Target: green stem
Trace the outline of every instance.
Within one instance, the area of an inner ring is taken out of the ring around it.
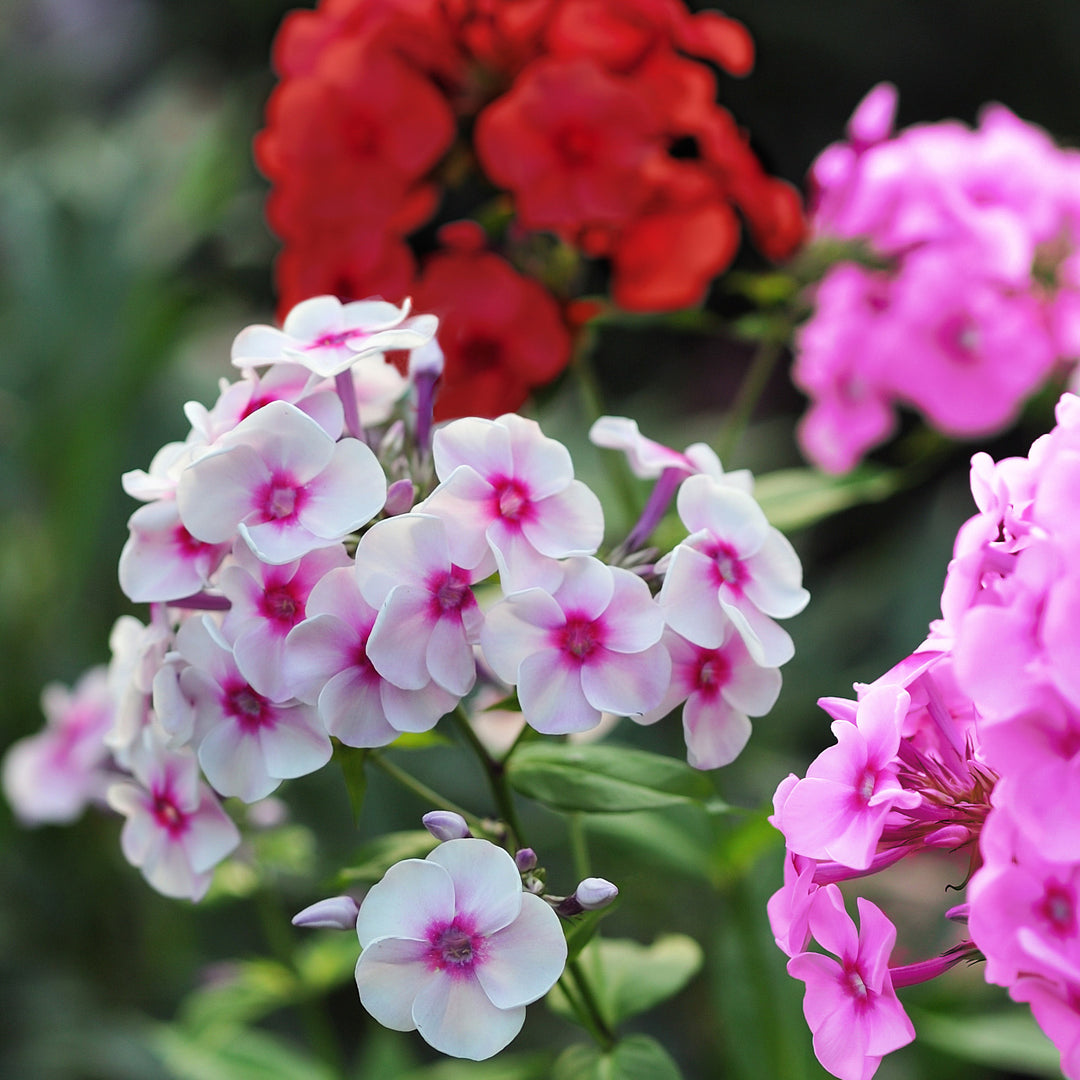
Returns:
[[[591,862],[584,825],[584,815],[580,812],[570,812],[568,816],[568,823],[569,841],[575,873],[580,881],[591,876]]]
[[[592,986],[580,963],[578,958],[567,961],[567,970],[584,1007],[590,1018],[589,1030],[604,1050],[610,1050],[617,1041],[615,1036],[603,1015],[595,996]]]
[[[777,340],[762,340],[758,345],[729,413],[729,417],[718,442],[717,453],[725,467],[750,419],[777,362],[783,352],[783,344]]]
[[[476,734],[463,707],[459,704],[456,709],[449,714],[459,733],[475,754],[486,774],[497,806],[499,816],[508,828],[514,850],[527,846],[507,778],[504,764],[492,756]]]
[[[461,815],[467,822],[471,829],[483,831],[482,821],[479,817],[445,797],[387,759],[375,749],[368,750],[368,759],[397,782],[434,808],[444,809]]]
[[[559,981],[559,985],[579,1022],[596,1042],[606,1049],[608,1045],[607,1038],[604,1032],[598,1028],[590,1012],[581,998],[572,979],[564,972]]]

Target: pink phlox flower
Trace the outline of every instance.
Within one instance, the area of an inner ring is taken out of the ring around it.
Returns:
[[[343,408],[332,381],[321,378],[300,364],[279,363],[260,373],[245,368],[241,379],[231,382],[225,379],[219,380],[219,396],[210,410],[198,402],[190,401],[185,404],[184,411],[194,434],[208,447],[233,430],[240,422],[272,401],[286,401],[314,419],[335,441],[341,437],[344,429]]]
[[[382,678],[367,655],[367,645],[379,611],[363,600],[353,567],[332,569],[313,589],[307,603],[307,619],[292,630],[286,640],[284,660],[288,682],[297,697],[315,705],[328,733],[349,746],[370,747],[388,744],[405,731],[429,731],[443,715],[453,710],[459,699],[432,680],[420,689],[403,689]]]
[[[89,803],[102,798],[110,778],[110,754],[104,738],[114,722],[115,704],[104,665],[85,671],[70,690],[58,683],[51,683],[42,691],[41,706],[46,722],[42,731],[15,741],[4,754],[0,774],[4,794],[21,824],[30,826],[48,823],[68,823],[78,818]]]
[[[246,418],[230,433],[221,438],[215,448],[188,467],[182,475],[177,497],[182,521],[192,535],[208,543],[231,542],[238,533],[262,561],[279,564],[290,562],[317,548],[333,546],[371,519],[382,507],[386,493],[386,476],[371,450],[357,439],[334,440],[313,420],[288,402],[273,401]]]
[[[433,458],[440,485],[416,509],[444,520],[454,563],[473,572],[476,578],[487,576],[497,565],[503,590],[508,593],[532,586],[553,589],[562,576],[555,559],[595,553],[604,535],[603,511],[596,495],[575,477],[570,453],[562,443],[543,435],[537,422],[507,413],[493,421],[473,417],[456,420],[434,432]]]
[[[298,560],[279,565],[270,565],[259,561],[246,545],[238,542],[235,547],[234,561],[220,572],[219,587],[231,605],[222,622],[223,633],[231,642],[238,669],[258,691],[274,700],[298,697],[287,676],[284,666],[285,641],[290,631],[305,619],[308,596],[317,583],[334,568],[352,566],[352,561],[341,544],[309,552]]]
[[[232,362],[240,368],[283,362],[300,364],[321,377],[333,377],[350,369],[363,358],[393,350],[417,348],[432,338],[439,322],[432,314],[409,318],[410,303],[408,299],[401,308],[382,300],[370,299],[343,304],[334,296],[319,296],[302,301],[288,313],[281,330],[265,325],[251,326],[240,332],[232,345]]]
[[[153,683],[172,645],[173,627],[159,604],[154,606],[149,624],[145,625],[131,615],[120,616],[112,627],[109,639],[111,657],[108,670],[110,692],[115,703],[114,723],[104,739],[118,762],[125,766],[128,748],[134,744],[150,721]]]
[[[543,996],[561,975],[568,952],[558,917],[546,902],[522,889],[521,875],[511,855],[483,839],[465,838],[443,842],[423,860],[411,859],[395,864],[363,899],[356,925],[362,952],[354,971],[362,1005],[379,1023],[394,1030],[417,1030],[433,1048],[452,1056],[482,1061],[498,1052],[516,1036],[524,1022],[525,1006]]]
[[[1029,458],[1012,457],[996,462],[986,452],[977,452],[971,459],[971,490],[979,512],[960,527],[954,546],[954,559],[991,543],[1009,553],[1019,550],[1032,528],[1030,514],[1035,492],[1036,473]]]
[[[666,469],[674,469],[686,476],[703,473],[748,493],[752,493],[753,479],[749,469],[725,473],[718,457],[706,443],[694,443],[681,453],[642,435],[635,420],[626,417],[604,416],[594,422],[589,432],[589,439],[595,446],[623,451],[633,474],[641,479],[657,479]]]
[[[166,896],[198,900],[208,891],[214,867],[239,845],[241,835],[208,786],[200,781],[195,756],[189,749],[168,750],[149,728],[131,754],[131,764],[136,782],[115,783],[108,791],[109,804],[127,819],[121,834],[121,846],[127,860],[140,869],[150,885]]]
[[[1032,975],[1020,977],[1010,988],[1009,992],[1014,1001],[1028,1003],[1037,1022],[1060,1052],[1062,1073],[1071,1080],[1080,1080],[1080,976],[1066,983]]]
[[[423,690],[433,681],[452,695],[463,696],[473,687],[477,671],[472,647],[479,639],[483,617],[471,587],[476,575],[453,561],[447,527],[441,519],[426,514],[412,513],[379,521],[363,535],[356,553],[356,576],[363,599],[379,611],[366,646],[367,656],[382,677],[404,690]]]
[[[836,885],[827,885],[813,895],[809,919],[812,936],[837,959],[814,952],[801,952],[791,958],[786,966],[789,974],[807,984],[802,1009],[812,1033],[815,1054],[824,1068],[841,1080],[871,1080],[883,1056],[911,1042],[916,1034],[893,989],[888,962],[896,937],[896,928],[873,902],[858,897],[859,930],[844,909],[843,899]]]
[[[689,764],[698,769],[714,769],[730,763],[741,753],[751,734],[750,716],[763,716],[771,710],[780,692],[781,676],[778,669],[759,666],[754,660],[732,623],[726,639],[718,649],[708,649],[694,644],[666,627],[662,641],[672,659],[672,673],[668,691],[658,707],[634,719],[641,724],[655,723],[683,702],[682,720]]]
[[[784,861],[784,884],[767,901],[767,913],[771,929],[778,948],[790,958],[806,950],[810,940],[809,916],[812,900],[819,887],[813,880],[817,861],[787,852]],[[797,779],[790,775],[789,780]]]
[[[512,594],[490,608],[481,637],[482,652],[500,680],[516,686],[525,722],[544,734],[563,734],[595,728],[605,711],[622,716],[642,715],[659,706],[671,678],[671,660],[661,640],[664,618],[643,580],[629,571],[609,566],[592,557],[580,556],[565,560],[563,582],[551,593],[535,588]]]
[[[142,603],[178,600],[205,589],[231,547],[228,543],[206,543],[192,536],[181,520],[176,500],[170,498],[148,503],[137,510],[128,521],[129,537],[121,552],[118,571],[120,586],[129,599]]]
[[[810,598],[801,584],[801,564],[789,541],[769,523],[753,497],[702,474],[684,480],[677,497],[679,516],[691,535],[675,548],[668,563],[658,599],[670,627],[693,643],[706,648],[719,648],[727,638],[727,623],[734,623],[756,663],[766,667],[777,667],[789,660],[795,651],[789,635],[772,620],[799,614]]]
[[[325,765],[332,755],[331,742],[313,707],[290,698],[276,701],[258,692],[240,672],[230,646],[212,620],[205,616],[185,622],[175,637],[177,650],[190,665],[179,673],[180,687],[195,708],[194,734],[199,762],[209,782],[221,795],[235,795],[250,804],[276,790],[282,780],[309,774]]]
[[[917,792],[903,789],[898,778],[899,762],[897,758],[902,726],[911,697],[897,686],[881,685],[871,688],[859,703],[855,725],[839,719],[831,725],[838,744],[823,751],[807,770],[807,776],[791,788],[778,820],[791,851],[815,859],[831,859],[857,870],[870,865],[889,813],[895,810],[911,810],[923,801]]]
[[[1018,829],[1006,805],[990,814],[982,832],[980,848],[984,860],[968,886],[970,934],[986,958],[986,981],[1010,987],[1021,974],[1038,974],[1055,981],[1075,970],[1080,975],[1080,861],[1056,862],[1049,859]]]

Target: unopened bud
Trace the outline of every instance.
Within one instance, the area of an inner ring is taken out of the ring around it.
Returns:
[[[922,841],[928,846],[949,849],[955,849],[962,846],[972,839],[971,831],[966,827],[961,825],[949,825],[940,828],[925,836]]]
[[[970,908],[969,903],[963,903],[953,907],[946,911],[945,916],[948,920],[964,923],[968,923]]]
[[[445,361],[443,352],[436,338],[433,337],[426,343],[410,351],[408,366],[410,375],[415,379],[420,374],[437,377],[443,373]]]
[[[538,860],[535,851],[530,848],[521,848],[515,855],[515,862],[520,873],[526,873],[532,870],[537,866]]]
[[[459,814],[450,811],[439,810],[429,812],[423,816],[422,821],[426,829],[440,842],[471,837],[471,832],[464,818]]]
[[[299,927],[350,930],[355,929],[359,907],[356,901],[351,896],[340,896],[319,901],[307,907],[293,917],[292,924]]]
[[[402,479],[389,484],[384,509],[385,515],[389,517],[407,513],[412,509],[416,490],[411,479]]]
[[[602,908],[613,902],[618,895],[619,889],[613,883],[601,878],[590,877],[583,880],[576,889],[574,895],[578,902],[584,910],[594,910]]]

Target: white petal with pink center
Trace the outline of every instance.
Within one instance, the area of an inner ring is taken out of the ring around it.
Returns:
[[[218,446],[183,471],[177,495],[182,521],[192,535],[208,543],[230,542],[239,533],[262,561],[280,564],[291,561],[317,548],[331,546],[371,519],[382,507],[386,493],[386,478],[372,451],[357,440],[345,439],[337,443],[313,420],[291,404],[275,400],[251,415],[220,440]]]
[[[367,644],[367,654],[379,674],[404,690],[421,690],[433,681],[452,694],[463,697],[476,681],[472,645],[478,641],[483,618],[471,588],[472,574],[452,562],[446,528],[442,521],[429,515],[413,513],[377,522],[362,538],[356,554],[356,575],[364,600],[380,609]]]
[[[545,994],[559,977],[566,961],[566,945],[558,917],[546,902],[522,891],[521,876],[510,854],[485,840],[468,838],[449,840],[432,851],[426,860],[409,860],[396,864],[366,896],[357,919],[357,932],[363,951],[356,967],[356,980],[362,1004],[381,1023],[396,1030],[417,1030],[435,1049],[454,1056],[480,1060],[493,1056],[516,1036],[524,1020],[525,1006]]]
[[[236,337],[232,349],[232,360],[237,367],[249,367],[285,361],[300,364],[322,377],[332,377],[350,369],[360,358],[392,350],[417,348],[433,338],[438,322],[434,316],[424,315],[409,319],[409,301],[400,308],[385,301],[372,299],[343,304],[334,296],[317,296],[301,302],[288,313],[281,330],[265,325],[249,326]]]
[[[530,725],[543,733],[560,734],[596,727],[604,711],[630,716],[655,708],[664,696],[670,677],[670,659],[660,641],[665,621],[643,580],[628,571],[610,567],[593,558],[582,555],[563,561],[564,578],[552,596],[537,588],[509,595],[489,610],[480,640],[484,656],[500,679],[517,687],[523,716]]]
[[[419,509],[447,521],[453,560],[479,577],[490,573],[492,553],[497,561],[504,593],[533,586],[554,589],[560,576],[553,559],[595,552],[603,537],[603,513],[598,499],[582,482],[575,480],[569,451],[559,442],[544,436],[536,422],[508,413],[495,420],[467,418],[451,422],[434,434],[433,455],[440,484]]]

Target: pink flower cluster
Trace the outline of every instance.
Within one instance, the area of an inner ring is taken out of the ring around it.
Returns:
[[[236,846],[240,836],[218,800],[227,795],[252,804],[331,760],[334,738],[351,747],[384,747],[403,733],[425,733],[475,691],[497,700],[516,689],[523,720],[542,733],[563,734],[596,728],[605,713],[651,724],[683,703],[689,761],[702,769],[727,764],[743,749],[753,717],[769,712],[781,687],[778,668],[792,656],[791,638],[773,620],[796,614],[806,602],[798,558],[751,497],[749,473],[724,474],[711,450],[681,456],[620,427],[614,444],[658,462],[664,505],[678,487],[678,511],[691,535],[659,564],[641,546],[664,508],[654,499],[638,540],[605,562],[597,556],[606,528],[599,499],[575,474],[569,450],[520,415],[458,419],[430,432],[439,361],[435,318],[375,300],[349,303],[318,296],[295,307],[282,327],[251,326],[236,337],[231,356],[242,377],[222,385],[213,407],[188,403],[189,433],[158,452],[148,471],[126,473],[123,486],[144,504],[132,515],[118,573],[127,596],[152,607],[148,626],[126,616],[115,631],[107,706],[86,721],[75,717],[7,758],[5,788],[28,820],[53,820],[79,812],[83,789],[105,791],[99,761],[110,769],[107,801],[126,818],[123,849],[154,886],[171,895],[202,896],[214,865]],[[411,378],[400,376],[383,353],[410,350]],[[95,751],[82,749],[83,730],[92,728]],[[41,794],[64,788],[68,802]]]
[[[821,1064],[844,1080],[870,1078],[882,1056],[915,1037],[894,993],[897,988],[932,977],[963,959],[983,959],[987,981],[1007,987],[1013,999],[1029,1003],[1039,1024],[1060,1050],[1065,1075],[1080,1078],[1080,674],[1080,631],[1075,617],[1080,598],[1080,539],[1075,509],[1080,491],[1080,399],[1067,393],[1058,404],[1056,428],[1033,444],[1029,456],[997,462],[979,453],[972,462],[972,487],[979,512],[960,529],[943,591],[942,617],[919,650],[869,686],[858,687],[858,702],[823,699],[837,743],[821,753],[802,779],[790,775],[776,791],[774,823],[784,834],[788,848],[784,887],[770,900],[769,913],[777,943],[790,957],[788,972],[806,982],[805,1012]],[[874,873],[907,858],[932,851],[966,852],[972,870],[965,903],[946,914],[968,923],[970,938],[930,961],[889,968],[896,930],[879,910],[860,898],[861,930],[857,940],[835,883]],[[808,948],[811,939],[838,957],[834,960]]]
[[[867,261],[838,261],[812,291],[813,314],[798,332],[793,380],[812,400],[799,432],[804,450],[815,463],[832,473],[850,470],[868,449],[885,440],[893,430],[897,403],[917,409],[938,429],[955,438],[987,434],[1011,422],[1023,401],[1058,367],[1080,355],[1080,153],[1056,147],[1048,135],[997,104],[984,108],[975,131],[955,121],[916,125],[893,135],[896,88],[882,83],[868,94],[848,123],[848,141],[827,147],[812,166],[812,232],[818,244],[852,241],[865,245]]]

